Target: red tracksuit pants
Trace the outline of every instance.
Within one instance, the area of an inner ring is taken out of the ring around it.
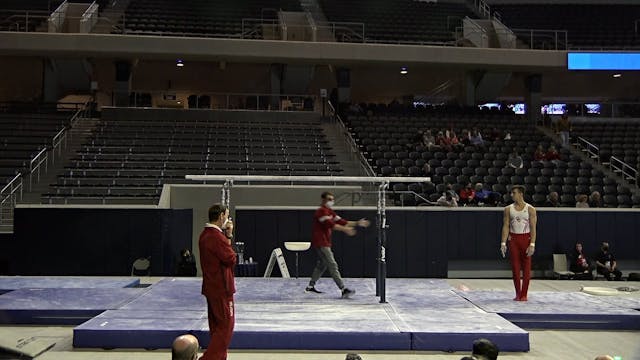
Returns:
[[[200,359],[203,360],[227,360],[227,350],[231,341],[235,322],[235,305],[233,299],[217,298],[207,298],[209,331],[211,336],[209,344],[206,351]]]
[[[516,293],[516,298],[526,298],[527,296],[531,273],[531,257],[526,255],[526,251],[529,246],[531,237],[529,233],[519,234],[510,233],[509,250],[509,254],[512,270],[513,281]],[[523,274],[522,281],[521,283],[521,270]]]

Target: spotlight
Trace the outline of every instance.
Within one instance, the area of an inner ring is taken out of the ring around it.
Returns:
[[[408,74],[408,70],[407,67],[401,67],[400,74],[404,75]]]
[[[622,74],[620,73],[615,73],[617,74],[613,74],[614,79],[615,78],[619,78],[622,77]]]
[[[179,59],[178,59],[176,63],[176,66],[179,67],[184,67],[184,63],[183,60]]]

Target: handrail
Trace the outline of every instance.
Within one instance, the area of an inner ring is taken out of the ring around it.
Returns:
[[[333,106],[329,100],[327,102],[335,120],[340,127],[347,141],[347,145],[351,148],[352,155],[357,153],[356,157],[357,157],[361,167],[365,172],[369,176],[376,176],[375,172],[362,153],[359,149],[355,140],[340,117],[335,110],[334,106]]]
[[[5,205],[9,199],[9,210],[11,214],[18,199],[22,199],[23,191],[23,180],[22,173],[18,173],[9,183],[0,190],[0,225],[4,225],[4,221],[3,217]],[[19,191],[19,197],[15,194]]]
[[[618,172],[622,174],[623,179],[630,181],[633,184],[637,186],[638,184],[638,169],[633,168],[633,167],[625,162],[614,156],[611,156],[609,164],[611,172]]]
[[[599,147],[594,144],[590,142],[586,139],[582,137],[578,137],[578,145],[582,148],[589,154],[591,159],[596,159],[599,164],[601,159],[600,157],[599,148]]]
[[[544,29],[534,29],[516,28],[512,28],[511,31],[518,36],[528,36],[529,44],[529,49],[535,49],[534,43],[534,39],[547,38],[554,43],[553,50],[564,50],[569,49],[568,36],[568,30]]]

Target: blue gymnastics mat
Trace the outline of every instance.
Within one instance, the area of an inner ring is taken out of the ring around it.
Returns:
[[[465,298],[484,311],[497,314],[517,325],[525,328],[548,329],[581,329],[640,330],[640,312],[631,308],[637,303],[629,298],[598,297],[580,292],[530,292],[527,302],[512,301],[513,291],[457,291],[458,294]]]
[[[144,293],[147,289],[127,288],[97,289],[84,289],[68,288],[56,289],[46,288],[44,289],[20,289],[0,295],[0,324],[27,324],[50,325],[78,325],[98,315],[106,310],[119,308]]]
[[[0,294],[19,289],[33,289],[56,288],[103,288],[101,289],[117,288],[134,287],[140,284],[140,279],[131,277],[51,277],[29,276],[15,276],[11,277],[5,276],[0,276]]]
[[[388,279],[388,304],[380,304],[375,296],[375,279],[346,279],[347,286],[357,289],[357,294],[351,299],[340,299],[340,293],[332,281],[323,279],[317,286],[324,294],[310,294],[303,292],[308,279],[256,278],[237,278],[236,324],[231,347],[236,349],[379,350],[470,350],[472,340],[482,336],[496,341],[501,348],[508,351],[529,351],[528,333],[495,314],[482,311],[453,291],[444,279]],[[201,279],[167,278],[153,285],[144,293],[116,310],[107,311],[74,329],[74,346],[100,348],[168,348],[175,336],[190,332],[198,337],[202,346],[207,347],[209,339],[205,299],[200,295]]]

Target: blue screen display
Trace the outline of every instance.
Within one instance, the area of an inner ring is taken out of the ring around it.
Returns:
[[[593,53],[587,53],[581,52],[579,53],[568,53],[568,70],[640,70],[640,53],[607,53],[603,52]]]

